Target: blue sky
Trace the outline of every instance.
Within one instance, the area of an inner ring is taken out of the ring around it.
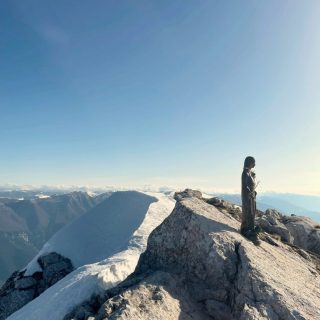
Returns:
[[[199,188],[223,191],[238,191],[243,160],[246,155],[256,156],[260,191],[276,191],[320,194],[320,149],[319,145],[320,93],[320,29],[319,25],[320,1],[213,1],[160,0],[122,1],[2,0],[0,4],[0,64],[1,158],[0,183],[33,184],[127,185],[138,186],[147,184]]]

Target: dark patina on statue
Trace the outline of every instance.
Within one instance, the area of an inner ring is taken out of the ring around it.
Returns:
[[[241,179],[242,189],[241,187],[242,205],[242,216],[241,233],[247,238],[251,240],[257,244],[259,244],[259,240],[257,231],[254,224],[256,211],[256,194],[257,196],[256,187],[256,183],[255,174],[252,170],[255,166],[255,159],[251,156],[247,156],[244,162],[244,166]]]

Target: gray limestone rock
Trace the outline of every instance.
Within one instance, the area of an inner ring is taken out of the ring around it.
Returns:
[[[224,213],[228,213],[232,215],[234,218],[240,222],[241,222],[242,216],[242,208],[239,206],[231,203],[218,197],[214,197],[212,198],[204,200],[209,204],[210,204],[214,206],[218,209]]]
[[[316,228],[317,223],[307,217],[297,216],[291,216],[285,218],[284,223],[288,230],[293,238],[292,243],[297,246],[304,249],[315,253],[320,255],[320,229]]]
[[[195,302],[191,297],[184,283],[178,276],[162,271],[157,271],[147,277],[142,281],[131,287],[122,291],[121,294],[109,299],[103,304],[95,318],[98,320],[130,319],[151,320],[161,320],[166,319],[170,320],[181,319],[189,320],[194,319],[200,319],[207,320],[211,319],[204,309],[202,303]]]
[[[286,226],[282,221],[283,221],[283,216],[277,211],[273,209],[270,209],[266,210],[265,214],[258,219],[258,224],[261,228],[267,232],[272,234],[276,234],[280,236],[282,240],[289,243],[293,243],[293,238]]]
[[[300,248],[314,253],[320,255],[320,229],[317,228],[317,223],[307,217],[297,216],[286,216],[272,209],[268,209],[263,216],[262,216],[256,221],[261,228],[269,233],[279,235],[283,241],[284,241],[299,247]]]
[[[174,199],[177,201],[179,201],[185,198],[190,198],[195,197],[201,199],[202,199],[202,193],[200,191],[189,189],[185,189],[184,191],[180,192],[176,192],[174,195]]]

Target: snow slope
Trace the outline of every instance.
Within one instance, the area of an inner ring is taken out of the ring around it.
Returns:
[[[50,252],[56,252],[68,258],[72,261],[74,267],[77,268],[86,264],[97,262],[115,253],[120,251],[126,246],[129,239],[133,233],[141,224],[151,203],[158,200],[156,198],[134,191],[126,191],[122,192],[116,192],[89,211],[88,213],[80,217],[64,227],[55,234],[43,247],[34,259],[28,264],[26,275],[31,275],[36,271],[41,271],[37,261],[38,257]]]
[[[104,260],[91,264],[83,265],[61,280],[42,294],[37,298],[10,316],[7,320],[40,320],[44,319],[49,320],[60,320],[78,304],[87,299],[93,294],[111,287],[115,285],[126,278],[135,268],[141,253],[145,250],[150,232],[156,227],[170,214],[173,209],[175,202],[173,198],[161,193],[146,193],[145,195],[155,197],[158,201],[151,204],[147,212],[143,214],[140,225],[136,225],[132,228],[132,223],[139,224],[138,218],[133,222],[127,210],[123,216],[120,210],[109,215],[113,222],[109,225],[108,229],[111,233],[110,241],[114,246],[113,248],[107,243],[108,235],[105,235],[106,252]],[[84,250],[83,243],[79,244],[73,243],[74,247],[70,246],[66,249],[57,234],[43,249],[42,253],[49,252],[53,250],[70,258],[78,264],[84,262],[87,255],[91,260],[93,255],[89,250]],[[97,220],[89,219],[87,227],[94,221],[95,225],[99,226],[97,232],[105,232],[103,224]],[[98,258],[102,253],[101,249],[97,242],[93,242],[98,248],[94,248],[90,241],[84,245],[88,244],[91,250],[95,250]],[[131,234],[124,243],[120,241],[117,235],[120,231],[125,236],[129,234],[131,230]],[[28,265],[28,272],[30,273],[37,268],[35,261]],[[116,210],[115,204],[122,205],[123,201],[115,199],[119,201],[113,203],[112,208]],[[60,236],[64,236],[65,241],[69,240],[66,232],[61,231]],[[78,222],[77,227],[81,227],[82,223]],[[97,233],[92,233],[91,236],[95,237]],[[104,219],[102,214],[99,218]],[[104,221],[107,225],[109,221]],[[111,238],[115,236],[117,240]],[[122,217],[116,218],[117,215]]]

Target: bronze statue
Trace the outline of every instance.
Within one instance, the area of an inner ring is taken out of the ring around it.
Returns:
[[[252,170],[255,166],[255,159],[251,156],[247,156],[244,162],[244,166],[241,179],[242,183],[241,195],[242,197],[242,215],[241,234],[243,235],[257,244],[259,244],[259,240],[257,232],[254,225],[256,210],[256,187],[255,174]]]

